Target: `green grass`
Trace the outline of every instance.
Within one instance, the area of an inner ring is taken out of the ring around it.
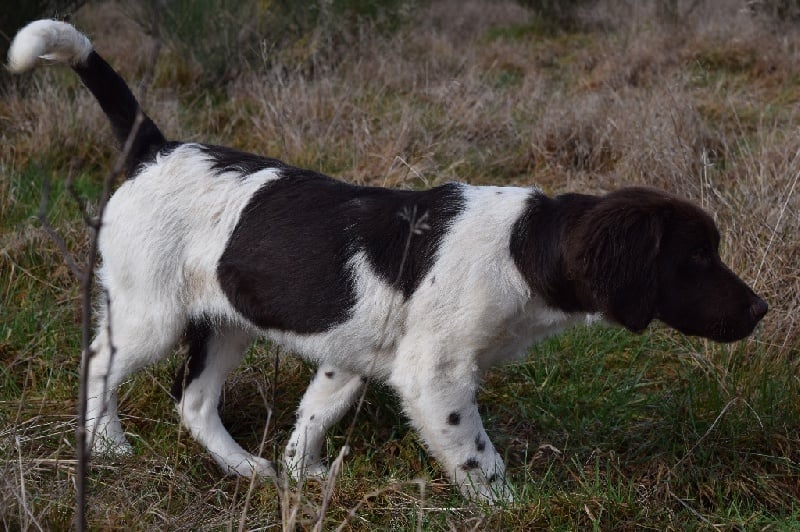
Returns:
[[[764,366],[753,376],[746,359],[759,355],[740,347],[714,348],[657,330],[636,336],[611,327],[578,328],[535,347],[528,362],[491,371],[480,399],[485,422],[499,449],[504,449],[518,497],[515,507],[485,511],[470,507],[448,486],[403,418],[396,399],[388,389],[374,385],[357,420],[357,427],[326,523],[335,527],[369,493],[352,526],[414,528],[421,519],[425,529],[446,529],[454,523],[478,522],[487,527],[568,529],[591,527],[598,529],[630,528],[643,524],[668,523],[679,528],[697,526],[699,517],[728,526],[798,523],[799,469],[797,462],[797,404],[786,400],[800,393],[792,374]],[[126,429],[134,434],[135,456],[99,465],[91,473],[91,519],[107,526],[157,527],[164,519],[173,526],[190,517],[194,523],[238,523],[246,482],[220,477],[214,462],[179,427],[166,390],[181,359],[177,358],[140,374],[122,388],[120,407]],[[53,289],[22,277],[10,289],[41,294],[25,298],[9,327],[15,333],[2,349],[21,361],[5,357],[1,422],[23,441],[19,449],[27,464],[36,464],[38,459],[72,458],[70,415],[75,406],[77,326],[53,327],[47,319],[63,323],[76,302],[46,295]],[[221,410],[226,426],[247,449],[257,450],[267,415],[265,400],[272,394],[274,347],[260,343],[249,353],[245,367],[231,379]],[[47,528],[67,526],[71,512],[70,467],[41,465],[25,469],[28,501]],[[313,370],[283,354],[265,457],[278,457],[292,425],[294,408]],[[280,491],[269,485],[257,487],[249,520],[280,521]],[[328,435],[328,456],[335,456],[343,444],[352,414]],[[312,483],[301,491],[311,508],[318,504],[321,488]],[[429,482],[423,504],[415,477]],[[122,486],[127,494],[124,505],[116,505]],[[25,524],[5,514],[6,525]]]

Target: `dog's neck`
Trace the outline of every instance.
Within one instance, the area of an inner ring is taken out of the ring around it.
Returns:
[[[517,267],[526,281],[532,293],[540,295],[549,306],[567,312],[596,312],[601,311],[587,281],[574,278],[575,266],[568,263],[566,246],[570,240],[568,236],[582,223],[586,223],[583,215],[601,200],[596,196],[577,194],[566,194],[551,198],[543,194],[531,195],[525,210],[514,226],[510,242],[511,253]]]

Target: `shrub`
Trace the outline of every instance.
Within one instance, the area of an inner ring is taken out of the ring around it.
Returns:
[[[532,10],[538,19],[550,30],[573,29],[579,25],[579,20],[578,13],[580,8],[589,7],[598,0],[516,0],[519,4]]]
[[[151,27],[153,19],[157,21],[162,40],[181,57],[191,59],[200,71],[198,78],[193,80],[209,87],[232,80],[245,67],[258,59],[269,60],[279,54],[284,61],[302,63],[322,52],[328,61],[336,57],[336,51],[362,24],[368,24],[374,29],[389,31],[396,29],[405,18],[406,9],[414,0],[335,0],[308,2],[297,2],[289,0],[171,0],[133,4],[133,17],[145,28]],[[292,49],[301,51],[280,55],[282,51]]]
[[[748,9],[757,13],[763,13],[774,20],[779,22],[790,21],[795,21],[800,19],[800,0],[748,0],[747,5]]]

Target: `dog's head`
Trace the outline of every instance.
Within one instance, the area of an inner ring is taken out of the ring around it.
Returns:
[[[598,203],[581,215],[576,226],[565,241],[564,255],[569,275],[608,317],[633,331],[641,331],[655,318],[685,334],[701,336],[720,342],[730,342],[746,337],[767,312],[767,304],[721,261],[718,251],[720,236],[715,224],[709,215],[695,205],[663,192],[645,188],[626,188],[602,197]]]

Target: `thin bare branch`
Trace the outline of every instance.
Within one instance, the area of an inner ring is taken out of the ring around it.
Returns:
[[[78,280],[83,280],[85,273],[77,264],[74,258],[70,252],[63,238],[50,223],[47,215],[51,188],[51,182],[49,174],[41,171],[42,181],[42,189],[40,205],[37,217],[42,227],[56,246],[69,269]]]
[[[364,384],[343,444],[337,457],[331,465],[323,493],[323,503],[314,526],[314,530],[321,530],[323,521],[335,484],[337,475],[341,468],[344,458],[350,453],[350,445],[358,416],[364,404],[370,381],[370,376],[377,358],[373,358],[372,364],[364,376],[363,374]],[[409,209],[404,209],[397,214],[408,223],[408,232],[394,285],[398,286],[402,278],[403,273],[410,250],[411,243],[415,235],[419,235],[430,229],[427,211],[418,216],[416,204]],[[381,328],[384,334],[388,327],[391,316],[389,313],[385,318]],[[393,296],[388,308],[393,308],[396,298],[400,297],[401,292],[396,291]]]

